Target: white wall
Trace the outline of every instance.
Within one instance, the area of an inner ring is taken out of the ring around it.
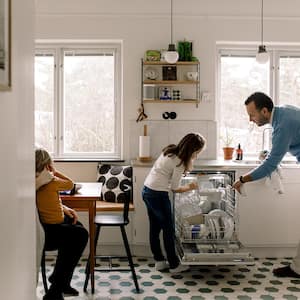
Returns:
[[[1,186],[0,191],[0,233],[1,237],[0,258],[1,262],[0,281],[0,287],[1,299],[21,300],[35,300],[35,199],[34,176],[33,125],[33,68],[34,24],[34,0],[13,0],[12,5],[12,90],[7,92],[0,92],[0,138],[1,142],[0,153],[0,164],[1,168],[0,177]]]
[[[85,0],[84,4],[79,0],[39,0],[37,4],[36,23],[36,39],[117,39],[123,41],[123,113],[124,159],[132,159],[129,140],[130,130],[130,121],[136,119],[140,100],[141,81],[140,83],[141,71],[140,60],[147,49],[158,49],[167,48],[170,41],[170,1],[152,0]],[[258,45],[260,40],[260,16],[261,0],[191,0],[185,1],[173,0],[174,13],[173,22],[174,41],[185,39],[193,41],[193,52],[201,61],[201,91],[209,91],[212,95],[212,101],[208,103],[200,103],[198,108],[190,104],[146,104],[146,112],[151,120],[162,120],[161,113],[165,111],[177,111],[178,120],[216,120],[217,100],[215,96],[216,84],[216,43],[234,41]],[[299,32],[300,22],[300,0],[264,0],[265,9],[264,38],[266,44],[279,43],[283,42],[300,44]]]

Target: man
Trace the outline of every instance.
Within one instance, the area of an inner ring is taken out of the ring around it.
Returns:
[[[288,105],[278,107],[273,105],[273,102],[270,97],[265,94],[260,92],[256,92],[248,97],[248,98],[245,102],[246,108],[250,121],[254,122],[258,127],[270,123],[273,129],[272,134],[272,148],[270,153],[260,166],[240,177],[232,186],[239,192],[242,185],[248,182],[258,180],[271,174],[277,167],[286,153],[289,152],[297,158],[298,162],[300,161],[300,108]],[[296,256],[290,265],[280,268],[274,269],[273,274],[278,277],[291,277],[300,278],[300,243],[299,243]]]

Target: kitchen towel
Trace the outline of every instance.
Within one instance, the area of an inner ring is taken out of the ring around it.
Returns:
[[[147,158],[150,157],[150,136],[140,136],[139,139],[139,157]]]
[[[272,172],[270,176],[266,177],[266,182],[265,180],[266,185],[270,186],[279,194],[283,194],[284,192],[283,184],[282,183],[282,179],[281,168],[282,167],[278,166],[275,171]]]

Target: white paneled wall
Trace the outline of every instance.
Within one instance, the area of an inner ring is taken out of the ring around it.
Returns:
[[[214,159],[216,156],[216,141],[215,137],[216,127],[216,122],[212,121],[186,120],[159,120],[155,121],[150,121],[142,122],[130,121],[130,138],[129,144],[131,145],[130,150],[130,158],[137,158],[139,153],[139,136],[143,134],[143,126],[148,125],[148,134],[150,137],[150,153],[153,158],[157,158],[165,146],[172,143],[177,144],[184,135],[193,132],[198,132],[204,136],[207,140],[207,146],[201,155],[201,159]]]

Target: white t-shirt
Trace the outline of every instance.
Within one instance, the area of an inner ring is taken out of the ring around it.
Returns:
[[[160,191],[168,191],[177,189],[179,187],[180,181],[184,171],[184,165],[182,164],[178,167],[180,163],[180,159],[175,155],[171,157],[163,155],[163,152],[156,161],[150,172],[146,178],[144,184],[147,187],[153,190]]]

